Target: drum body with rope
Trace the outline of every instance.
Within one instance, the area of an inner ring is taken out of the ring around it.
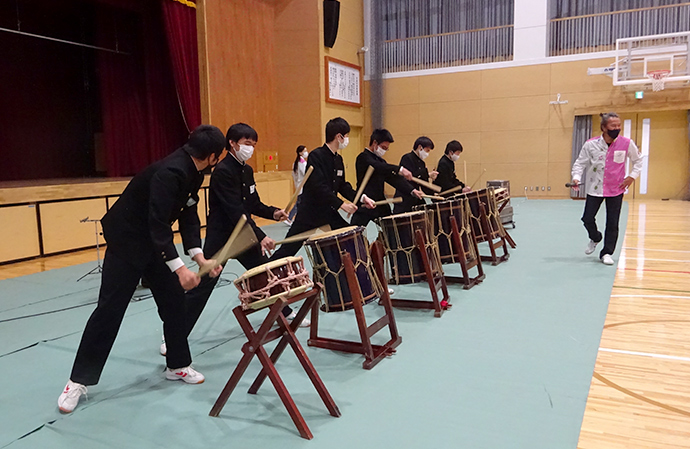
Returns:
[[[244,310],[268,307],[281,298],[285,299],[302,293],[312,287],[313,283],[305,267],[302,257],[286,257],[259,266],[247,271],[233,282],[239,291],[239,299]]]
[[[437,242],[439,249],[441,264],[459,263],[461,257],[464,262],[470,263],[477,260],[478,256],[475,245],[474,236],[470,222],[470,209],[466,198],[456,198],[445,201],[436,202],[422,206],[416,206],[415,210],[425,210],[431,212],[435,218],[432,221],[432,232]],[[460,234],[460,240],[463,246],[462,250],[453,246],[452,239],[452,229],[451,220],[455,220]]]
[[[349,310],[353,308],[350,286],[348,282],[341,257],[341,253],[345,251],[350,254],[354,264],[361,296],[365,304],[378,299],[381,293],[381,287],[375,274],[372,261],[369,252],[369,246],[364,234],[364,227],[352,226],[316,235],[304,242],[312,264],[314,281],[321,283],[325,287],[322,291],[324,300],[321,307],[325,312]]]
[[[390,270],[390,284],[405,284],[421,282],[426,280],[426,274],[423,264],[422,258],[415,239],[415,231],[420,230],[424,236],[427,248],[432,248],[430,261],[433,266],[436,262],[438,250],[431,230],[433,226],[433,211],[417,211],[393,215],[376,219],[380,232],[379,238],[383,243],[388,259]],[[435,265],[432,269],[438,269]]]
[[[491,242],[504,236],[505,231],[502,225],[493,188],[491,188],[473,191],[457,195],[452,198],[466,198],[471,212],[470,217],[473,232],[478,242]],[[483,210],[487,220],[482,220],[481,208]]]

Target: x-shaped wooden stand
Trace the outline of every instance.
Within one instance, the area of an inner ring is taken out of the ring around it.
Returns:
[[[451,229],[451,249],[455,254],[455,259],[459,261],[463,275],[462,277],[452,276],[445,276],[447,283],[458,284],[462,284],[464,289],[469,289],[482,282],[485,278],[476,240],[470,225],[470,236],[468,236],[469,244],[474,246],[475,253],[478,257],[473,261],[467,261],[465,257],[466,252],[461,238],[457,221],[454,217],[450,217]],[[476,266],[478,271],[478,276],[471,278],[468,270]]]
[[[247,317],[256,310],[244,310],[239,306],[234,308],[233,312],[248,340],[241,348],[244,354],[210,412],[210,416],[218,416],[255,355],[259,358],[263,368],[248,391],[251,394],[256,394],[267,376],[270,379],[300,434],[304,439],[312,439],[313,435],[275,368],[275,364],[289,343],[331,415],[335,417],[341,416],[340,412],[294,333],[309,311],[314,308],[322,287],[317,283],[313,289],[286,300],[280,299],[271,306],[265,319],[256,332]],[[291,324],[282,313],[284,306],[295,302],[305,300]],[[264,345],[279,338],[281,338],[269,357]],[[278,324],[278,329],[271,330],[274,324]]]
[[[341,256],[347,278],[360,337],[360,341],[350,341],[323,337],[319,336],[318,328],[319,318],[319,308],[315,306],[312,310],[310,337],[308,341],[308,346],[317,347],[351,353],[363,354],[365,358],[363,365],[363,369],[371,369],[386,357],[393,355],[402,341],[397,328],[383,270],[383,248],[381,242],[375,241],[371,248],[371,255],[376,273],[382,285],[382,290],[380,302],[384,307],[385,314],[371,325],[367,324],[363,308],[363,301],[355,268],[349,253],[343,252]],[[371,342],[371,337],[387,326],[390,333],[390,340],[382,345],[376,345]]]
[[[440,259],[433,254],[434,248],[427,248],[426,241],[422,230],[418,229],[415,232],[415,239],[416,245],[419,250],[431,295],[431,301],[426,301],[403,299],[391,298],[392,305],[396,307],[413,308],[434,309],[434,317],[441,317],[445,310],[449,309],[451,305],[449,302],[450,298],[447,287],[446,279],[440,267]],[[439,299],[438,291],[443,293],[443,300]],[[432,267],[431,258],[432,256],[436,261]]]

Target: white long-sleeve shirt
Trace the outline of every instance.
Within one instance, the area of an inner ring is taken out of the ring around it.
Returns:
[[[635,143],[630,139],[620,136],[609,145],[605,142],[604,137],[600,136],[589,140],[584,144],[577,159],[573,165],[571,174],[573,180],[581,181],[586,169],[587,177],[586,195],[602,197],[612,197],[624,193],[625,189],[619,188],[626,176],[625,173],[626,159],[631,160],[632,168],[628,176],[637,179],[642,171],[643,159]]]
[[[305,159],[301,157],[297,165],[297,170],[292,172],[292,175],[295,187],[297,189],[305,176],[307,163]],[[303,192],[301,191],[298,193],[300,194]]]

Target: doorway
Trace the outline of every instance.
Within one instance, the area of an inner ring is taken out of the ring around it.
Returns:
[[[688,136],[688,111],[684,110],[676,111],[636,112],[619,114],[622,122],[622,129],[621,134],[632,139],[645,157],[642,173],[631,187],[626,194],[625,199],[684,199],[688,191],[688,183],[690,179],[690,144]],[[593,119],[593,136],[600,135],[599,125],[600,117],[596,115]]]

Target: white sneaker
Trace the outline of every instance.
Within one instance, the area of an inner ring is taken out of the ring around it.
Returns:
[[[612,255],[604,254],[601,259],[604,264],[609,265],[614,265],[614,261],[611,256]]]
[[[395,290],[389,287],[388,290],[389,295],[393,295],[395,292]]]
[[[287,226],[292,226],[293,222],[292,220],[288,219],[284,220],[283,223]]]
[[[63,413],[71,413],[77,405],[82,394],[87,394],[87,386],[69,380],[65,388],[58,399],[58,404],[59,410]]]
[[[204,375],[200,373],[193,369],[190,364],[190,366],[174,370],[166,368],[165,375],[166,379],[171,380],[181,380],[186,383],[193,384],[198,384],[203,383],[205,379]]]
[[[595,242],[592,240],[590,240],[585,250],[585,254],[590,255],[588,254],[592,254],[595,250],[599,242]]]
[[[161,343],[159,351],[161,356],[166,356],[167,354],[167,349],[164,333],[162,336],[162,343]]]
[[[311,323],[309,319],[305,317],[302,322],[301,322],[299,327],[309,327]],[[296,318],[297,314],[294,310],[290,315],[285,318],[289,321],[287,322],[291,322]]]

